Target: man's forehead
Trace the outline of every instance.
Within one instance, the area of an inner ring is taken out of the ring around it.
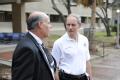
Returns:
[[[67,21],[70,21],[71,20],[79,23],[80,25],[81,21],[81,18],[77,15],[72,14],[67,17]]]
[[[74,16],[70,16],[68,17],[66,22],[71,21],[77,22],[77,18],[74,17]]]

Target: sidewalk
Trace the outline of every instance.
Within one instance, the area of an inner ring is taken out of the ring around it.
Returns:
[[[102,48],[100,49],[99,47],[99,52],[92,54],[91,52],[91,60],[98,59],[99,58],[108,56],[109,54],[113,54],[120,53],[120,49],[117,49],[113,47],[105,47],[104,51],[104,53]]]
[[[0,53],[3,52],[5,52],[14,51],[14,50],[16,46],[16,44],[0,44]]]
[[[0,46],[0,60],[10,61],[11,61],[12,55],[13,52],[16,46],[16,44],[12,44],[6,45],[8,44],[4,45],[3,44],[1,45]],[[91,60],[94,60],[99,58],[104,57],[112,53],[115,54],[116,53],[120,53],[120,49],[116,49],[113,47],[106,47],[104,50],[104,55],[102,49],[103,48],[99,49],[99,52],[97,53],[92,54],[91,52]],[[3,62],[4,62],[5,61],[3,61]]]
[[[113,47],[107,47],[105,50],[105,56],[103,57],[101,57],[94,59],[91,60],[92,65],[93,79],[96,80],[120,80],[120,75],[119,77],[120,71],[120,66],[119,68],[120,64],[120,49],[116,49]]]
[[[12,54],[16,46],[16,44],[0,44],[0,64],[5,64],[3,65],[11,66],[11,64]]]

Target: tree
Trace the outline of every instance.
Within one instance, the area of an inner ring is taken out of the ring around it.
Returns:
[[[105,27],[107,36],[111,36],[111,34],[109,22],[108,13],[107,9],[113,5],[116,1],[117,0],[115,0],[110,4],[109,5],[109,0],[106,0],[105,5],[103,2],[99,7],[102,12],[104,16],[103,16],[98,12],[95,13],[99,16]]]
[[[94,44],[93,40],[94,42],[94,30],[95,24],[94,26],[95,21],[96,7],[96,5],[98,5],[104,0],[72,0],[75,2],[79,5],[80,4],[84,5],[86,7],[91,7],[92,9],[92,15],[91,13],[92,17],[91,20],[92,18],[91,23],[91,24],[89,32],[89,36],[90,46],[91,49],[96,48],[93,46]],[[71,0],[62,0],[62,1],[66,8],[68,12],[69,15],[71,12],[71,8],[70,10],[71,5],[70,4]],[[64,20],[64,19],[63,15],[57,7],[54,1],[55,0],[51,0],[53,7],[54,10],[58,12],[61,16],[62,17],[62,21],[66,22]],[[65,23],[63,24],[65,25]],[[65,27],[66,29],[66,26]]]
[[[85,6],[86,7],[90,7],[92,9],[91,20],[91,25],[89,29],[89,35],[90,49],[93,53],[94,52],[96,51],[96,46],[94,40],[95,35],[94,37],[95,24],[96,20],[95,22],[96,18],[96,14],[95,16],[96,12],[96,4],[98,6],[99,5],[104,1],[102,0],[75,0],[78,5],[81,4]]]
[[[91,51],[94,52],[96,51],[96,46],[95,48],[96,45],[94,43],[94,39],[95,35],[94,37],[95,24],[96,20],[95,22],[96,18],[95,14],[96,12],[96,0],[93,0],[92,7],[92,14],[91,18],[92,16],[91,20],[91,24],[89,32],[89,36],[90,48]]]
[[[68,14],[72,13],[71,12],[71,0],[62,0],[63,3],[67,10]]]
[[[65,20],[65,18],[63,14],[59,9],[55,3],[55,1],[53,0],[51,0],[52,4],[52,8],[61,16],[61,19],[64,24],[65,29],[66,29]],[[66,7],[68,14],[72,13],[71,12],[71,5],[70,4],[71,0],[61,0],[65,7]]]
[[[58,13],[61,17],[61,19],[64,24],[65,29],[66,29],[65,20],[63,13],[59,10],[54,1],[55,0],[51,0],[52,4],[52,8],[57,12],[58,12]]]
[[[98,12],[95,13],[99,16],[103,23],[105,27],[107,36],[111,36],[111,34],[109,22],[108,13],[107,9],[116,3],[116,0],[112,0],[114,1],[110,4],[109,5],[109,0],[107,0],[103,2],[103,0],[76,0],[78,4],[82,4],[86,7],[88,7],[92,8],[91,5],[93,2],[91,1],[96,1],[96,5],[99,7],[102,12],[104,16],[102,18],[102,15]],[[91,9],[94,10],[96,9]],[[91,25],[93,24],[92,22]],[[104,3],[105,3],[105,4],[104,5]]]

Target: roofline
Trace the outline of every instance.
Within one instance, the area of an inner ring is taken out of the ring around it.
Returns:
[[[0,5],[3,4],[1,5],[6,4],[18,3],[19,4],[25,2],[40,2],[42,0],[1,0],[0,3]]]

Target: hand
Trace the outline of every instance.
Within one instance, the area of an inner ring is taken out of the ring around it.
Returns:
[[[57,69],[55,73],[55,80],[60,80],[59,77],[59,70]]]

